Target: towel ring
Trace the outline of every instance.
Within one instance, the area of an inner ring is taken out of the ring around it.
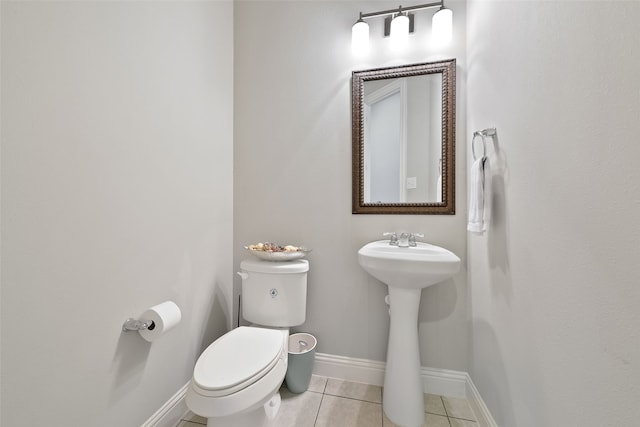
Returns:
[[[482,157],[486,157],[486,141],[484,133],[477,131],[476,133],[475,131],[472,140],[472,152],[474,160],[478,160],[475,151],[475,141],[476,137],[480,136],[482,139],[482,146],[483,148]]]
[[[489,136],[493,138],[497,137],[497,132],[496,128],[486,128],[485,130],[479,131],[474,132],[472,140],[472,152],[474,160],[478,160],[475,151],[475,147],[474,143],[477,136],[479,136],[482,138],[482,142],[483,150],[482,157],[486,157],[486,137]]]

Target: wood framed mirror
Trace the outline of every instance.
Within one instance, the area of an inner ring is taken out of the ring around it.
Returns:
[[[442,61],[356,71],[352,72],[352,214],[455,214],[455,79],[456,59]]]

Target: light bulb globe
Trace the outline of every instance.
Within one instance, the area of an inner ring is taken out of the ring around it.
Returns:
[[[356,54],[363,54],[368,52],[369,48],[369,26],[364,20],[360,19],[352,26],[352,52]]]
[[[409,25],[410,21],[408,16],[405,14],[399,14],[391,21],[390,30],[390,34],[391,42],[392,46],[396,49],[403,48],[407,45],[409,32]]]
[[[452,12],[450,9],[442,8],[432,16],[432,36],[435,44],[442,45],[449,43],[452,38]]]

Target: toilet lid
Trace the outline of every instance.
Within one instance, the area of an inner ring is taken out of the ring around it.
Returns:
[[[227,333],[215,341],[202,354],[195,365],[193,379],[200,388],[210,391],[225,391],[221,394],[229,394],[246,387],[264,376],[277,363],[279,355],[283,352],[284,340],[282,333],[278,330],[241,326]],[[221,393],[212,393],[217,395]]]

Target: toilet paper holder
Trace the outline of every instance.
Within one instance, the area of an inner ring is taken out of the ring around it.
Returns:
[[[125,332],[131,331],[148,330],[153,330],[155,327],[155,323],[151,320],[136,319],[132,318],[128,318],[123,324],[122,329]]]

